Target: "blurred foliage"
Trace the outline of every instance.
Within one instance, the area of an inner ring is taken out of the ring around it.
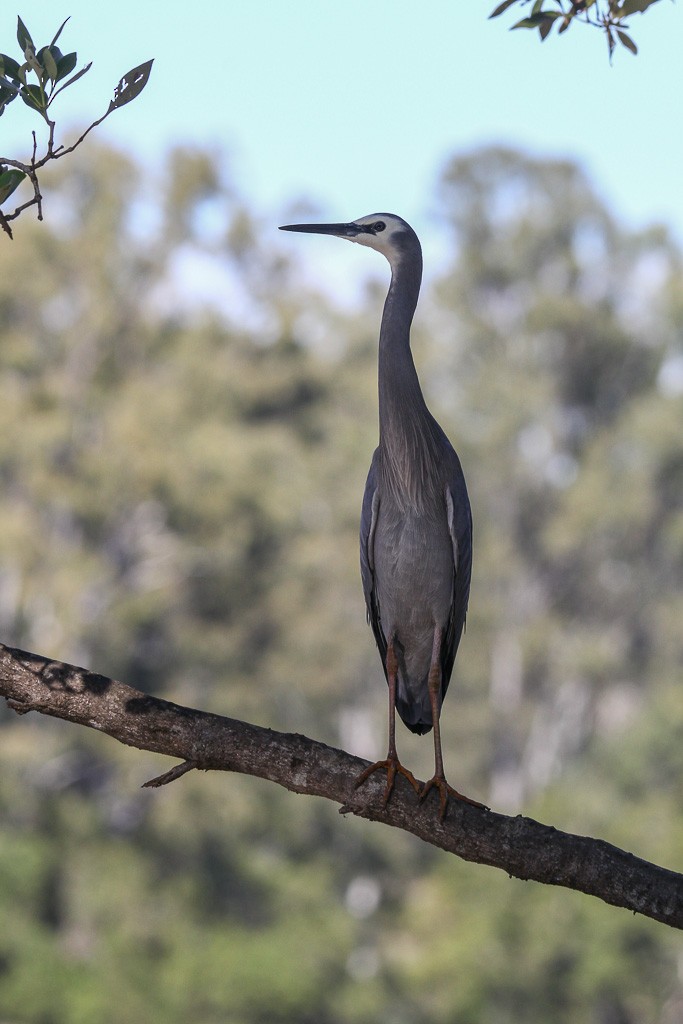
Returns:
[[[610,62],[617,43],[635,55],[638,51],[636,44],[625,29],[629,27],[627,20],[635,14],[642,14],[660,0],[502,0],[488,17],[495,18],[512,8],[516,8],[518,14],[521,7],[527,10],[527,14],[510,28],[537,30],[541,41],[545,40],[556,27],[558,35],[563,34],[575,23],[587,25],[597,28],[603,33],[607,43]]]
[[[358,311],[341,310],[287,254],[274,226],[300,210],[262,221],[246,206],[217,155],[179,150],[169,155],[165,181],[153,185],[121,154],[92,147],[71,174],[45,177],[54,216],[0,252],[3,399],[0,410],[0,634],[6,642],[85,665],[171,699],[378,755],[385,745],[386,686],[364,614],[357,564],[358,507],[376,431],[376,338],[387,268],[379,264]],[[454,158],[444,170],[438,206],[448,233],[448,264],[427,282],[413,341],[429,402],[459,449],[471,490],[475,524],[475,565],[470,617],[443,717],[447,770],[454,783],[503,811],[524,811],[566,829],[595,834],[675,869],[683,869],[683,711],[680,694],[683,545],[683,271],[680,252],[662,228],[633,233],[613,218],[578,167],[493,148]],[[195,774],[158,793],[138,787],[168,765],[85,730],[0,709],[0,1019],[6,1024],[156,1023],[170,1024],[435,1024],[676,1024],[683,1005],[680,935],[580,895],[510,880],[488,868],[461,863],[409,837],[337,815],[324,801],[298,798],[257,780]],[[431,768],[431,743],[400,731],[400,754],[423,778]]]

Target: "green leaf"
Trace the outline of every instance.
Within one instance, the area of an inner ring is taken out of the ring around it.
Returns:
[[[546,18],[539,26],[539,31],[541,42],[545,40],[552,29],[554,22],[554,18]]]
[[[35,50],[32,38],[21,18],[18,16],[17,35],[17,40],[23,53],[30,47],[31,50]]]
[[[616,29],[617,35],[622,45],[635,55],[637,56],[638,50],[636,45],[629,35],[620,29]]]
[[[44,47],[40,50],[38,54],[39,58],[47,51],[49,51],[54,60],[56,64],[62,59],[63,55],[62,51],[58,46],[51,44],[48,46]]]
[[[22,172],[17,169],[9,169],[0,174],[0,204],[2,204],[15,190],[26,176],[24,172]]]
[[[619,17],[624,18],[636,13],[642,13],[659,0],[625,0],[619,10]]]
[[[92,66],[92,62],[90,62],[64,83],[57,92],[61,92],[64,89],[68,87],[82,77],[89,71]],[[52,97],[56,96],[56,92]]]
[[[22,86],[20,93],[25,103],[30,107],[44,114],[46,106],[45,98],[39,86],[31,84]]]
[[[4,74],[11,78],[17,79],[19,76],[19,72],[20,66],[16,60],[5,54],[0,54],[0,73]]]
[[[55,58],[49,47],[43,47],[39,52],[38,59],[44,68],[48,76],[53,83],[57,81],[58,67]]]
[[[497,17],[515,3],[518,1],[516,0],[503,0],[503,2],[498,5],[489,16],[489,20],[493,18]]]
[[[526,28],[532,29],[533,28],[538,28],[542,21],[544,21],[546,16],[544,13],[537,13],[521,20],[512,26],[511,29]]]
[[[546,22],[552,26],[555,18],[565,16],[557,10],[541,10],[535,14],[531,14],[527,17],[523,17],[520,22],[512,26],[513,29],[539,29]]]
[[[15,99],[18,94],[18,90],[13,90],[4,85],[0,84],[0,117],[2,114],[6,106]],[[7,81],[6,79],[2,81]]]
[[[65,55],[59,60],[57,62],[57,76],[56,81],[60,81],[72,72],[77,62],[77,52],[73,52]]]
[[[62,31],[70,18],[69,15],[63,22],[56,33],[51,42],[50,47],[54,47]]]
[[[115,90],[114,97],[109,106],[108,112],[121,107],[137,97],[147,84],[153,63],[152,59],[129,71],[119,82]]]
[[[0,102],[8,102],[12,99],[15,98],[19,91],[19,88],[10,83],[8,79],[0,77]]]
[[[58,94],[81,78],[89,71],[92,66],[92,62],[90,62],[65,82],[57,89],[52,94],[48,103],[48,106],[54,101]],[[65,55],[69,57],[73,55]]]

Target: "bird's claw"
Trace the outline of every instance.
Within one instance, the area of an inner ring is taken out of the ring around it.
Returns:
[[[462,794],[449,785],[444,777],[436,775],[425,784],[419,796],[419,803],[423,802],[432,788],[438,789],[440,802],[440,820],[444,819],[447,811],[449,796],[457,800],[482,809],[489,810],[487,806],[477,801]]]
[[[404,776],[419,796],[420,790],[420,786],[411,771],[403,766],[397,757],[387,757],[387,759],[376,762],[367,767],[358,778],[355,783],[355,788],[359,788],[374,772],[380,769],[385,768],[387,772],[387,782],[385,788],[383,799],[383,806],[385,809],[393,791],[396,775],[398,773]]]

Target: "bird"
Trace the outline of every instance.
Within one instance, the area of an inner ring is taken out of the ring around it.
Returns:
[[[388,751],[386,759],[373,763],[360,774],[355,786],[361,786],[376,770],[387,769],[383,806],[389,803],[397,774],[403,775],[423,801],[432,789],[438,790],[441,819],[445,817],[450,797],[480,807],[484,805],[461,794],[446,782],[440,734],[440,715],[466,619],[472,567],[472,515],[465,479],[458,456],[425,402],[410,348],[410,331],[421,287],[423,263],[420,241],[411,226],[398,215],[378,212],[347,223],[283,225],[280,230],[330,235],[364,245],[387,257],[392,275],[381,319],[378,360],[379,442],[371,461],[362,503],[360,530],[360,567],[367,614],[381,658],[389,693]],[[398,758],[395,733],[395,711],[410,731],[419,735],[434,731],[434,776],[422,786]]]

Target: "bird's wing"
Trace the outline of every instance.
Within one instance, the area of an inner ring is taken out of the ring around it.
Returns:
[[[466,618],[470,586],[472,562],[472,517],[464,477],[457,456],[453,453],[453,463],[445,491],[448,527],[452,543],[454,566],[454,582],[451,608],[442,650],[442,697],[445,696]]]
[[[362,582],[366,605],[368,621],[372,627],[386,676],[386,663],[387,643],[381,625],[374,573],[374,540],[379,504],[379,493],[377,489],[377,480],[378,448],[374,453],[367,479],[362,506],[360,528],[360,562]]]

